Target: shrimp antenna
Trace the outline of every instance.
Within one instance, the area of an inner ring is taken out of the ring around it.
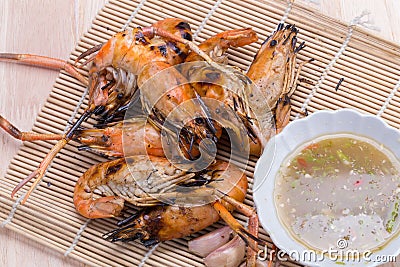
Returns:
[[[12,191],[11,196],[12,197],[25,185],[31,180],[35,177],[37,177],[36,179],[27,192],[24,198],[21,203],[24,204],[29,197],[29,196],[36,187],[37,185],[42,179],[48,167],[57,154],[71,139],[74,133],[79,127],[82,123],[84,121],[93,113],[93,109],[87,109],[81,116],[72,126],[60,140],[53,147],[40,164],[38,169],[34,171],[26,178],[19,183]]]

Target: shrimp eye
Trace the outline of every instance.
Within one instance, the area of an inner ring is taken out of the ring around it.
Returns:
[[[189,31],[191,31],[191,29],[190,25],[186,22],[182,22],[184,21],[181,22],[178,24],[176,26],[177,29],[185,29]]]
[[[203,124],[204,124],[204,119],[199,117],[195,118],[195,120],[196,124],[200,124],[198,125]]]
[[[277,45],[277,41],[276,40],[272,40],[270,43],[270,47],[275,47],[273,46]]]
[[[184,39],[191,41],[193,40],[192,37],[192,35],[186,32],[185,32],[181,34],[181,37]]]

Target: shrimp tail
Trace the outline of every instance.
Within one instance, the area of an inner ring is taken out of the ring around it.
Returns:
[[[250,28],[245,28],[243,29],[237,29],[225,31],[217,34],[206,40],[199,45],[199,48],[212,58],[215,62],[222,63],[226,62],[227,56],[225,53],[230,47],[240,47],[256,42],[258,38],[255,31]],[[204,59],[200,55],[195,52],[191,52],[186,59],[185,62],[201,61]]]
[[[109,197],[104,197],[93,200],[89,200],[81,201],[75,205],[77,211],[82,215],[86,217],[94,219],[99,218],[109,218],[119,216],[124,206],[124,199],[118,197],[112,196],[107,196]],[[90,210],[86,209],[87,206],[90,206]]]

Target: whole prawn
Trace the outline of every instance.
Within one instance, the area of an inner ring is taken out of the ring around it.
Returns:
[[[193,173],[180,170],[175,167],[166,159],[162,157],[144,156],[139,155],[98,164],[92,167],[81,176],[77,183],[74,194],[74,203],[77,210],[81,215],[90,218],[97,218],[114,217],[120,215],[126,201],[138,206],[151,206],[139,214],[124,221],[125,226],[106,234],[108,240],[115,241],[127,241],[139,239],[146,245],[181,237],[194,233],[216,222],[221,218],[241,236],[247,240],[257,239],[234,219],[230,212],[236,208],[248,215],[254,220],[258,220],[253,209],[246,206],[242,203],[246,195],[248,185],[247,178],[242,171],[232,164],[218,160],[200,173]],[[96,197],[96,192],[101,193],[103,197]]]
[[[298,43],[297,34],[299,30],[293,25],[289,24],[285,26],[282,22],[273,33],[264,42],[255,57],[247,73],[247,75],[253,82],[266,100],[266,103],[272,112],[272,124],[261,121],[259,123],[262,134],[258,143],[254,147],[255,154],[261,154],[267,140],[272,136],[281,131],[289,122],[291,109],[290,98],[296,88],[298,80],[301,70],[304,65],[313,61],[313,58],[304,61],[296,65],[297,54],[305,47],[305,42]]]

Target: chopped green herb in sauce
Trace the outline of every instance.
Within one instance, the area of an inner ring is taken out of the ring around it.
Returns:
[[[386,224],[386,231],[392,234],[393,228],[395,225],[396,219],[398,218],[399,212],[399,202],[397,202],[394,204],[394,208],[392,212],[391,213],[391,217]]]

